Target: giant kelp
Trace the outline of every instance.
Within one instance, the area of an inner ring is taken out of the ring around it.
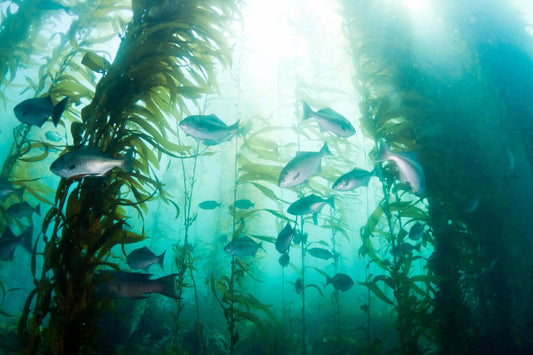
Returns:
[[[70,127],[73,143],[69,151],[84,147],[97,147],[115,156],[134,148],[137,154],[133,173],[116,172],[99,179],[61,179],[56,195],[55,204],[43,221],[43,232],[46,236],[43,270],[34,290],[28,298],[24,314],[20,322],[20,334],[27,353],[84,353],[96,350],[98,331],[97,322],[100,311],[108,305],[106,300],[99,299],[94,295],[93,273],[99,267],[105,265],[118,268],[106,260],[111,248],[115,245],[140,241],[144,236],[125,229],[128,211],[136,210],[141,218],[148,202],[157,192],[162,199],[166,197],[156,177],[151,175],[151,166],[158,167],[158,157],[151,150],[175,156],[188,149],[170,141],[173,133],[164,113],[174,114],[177,119],[186,109],[185,100],[197,98],[199,93],[211,91],[215,59],[227,65],[229,58],[226,41],[220,32],[232,15],[233,4],[223,1],[167,1],[154,4],[150,1],[133,1],[133,17],[126,30],[115,59],[97,85],[92,102],[81,111],[81,120],[73,122]],[[30,304],[36,299],[36,308],[30,311]]]

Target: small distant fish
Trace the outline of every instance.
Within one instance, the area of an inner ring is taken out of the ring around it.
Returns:
[[[307,241],[308,233],[303,233],[303,235],[300,231],[296,230],[295,231],[293,241],[294,244],[298,245],[303,242],[305,244]]]
[[[216,201],[212,200],[207,200],[200,203],[199,202],[199,207],[202,209],[207,210],[211,210],[216,208],[220,206],[221,204]]]
[[[398,168],[401,182],[405,182],[409,183],[414,194],[420,196],[425,192],[425,176],[417,156],[416,152],[412,151],[400,153],[393,153],[390,149],[384,142],[381,142],[376,162],[379,162],[387,160],[391,160],[395,162]]]
[[[320,259],[327,260],[331,258],[335,259],[335,257],[329,250],[322,248],[317,248],[319,247],[315,248],[312,248],[307,250],[307,251],[310,255]]]
[[[8,207],[6,211],[8,215],[14,218],[26,218],[30,219],[33,213],[35,212],[36,214],[40,216],[40,204],[38,204],[34,207],[33,207],[27,202],[25,201],[20,203],[16,203]]]
[[[239,121],[230,126],[228,126],[215,115],[211,114],[212,115],[195,115],[189,116],[182,120],[179,125],[185,133],[196,139],[201,140],[207,145],[215,145],[231,139],[239,130]]]
[[[96,287],[96,293],[102,296],[128,298],[140,299],[147,298],[150,293],[158,293],[174,299],[180,299],[176,289],[176,277],[179,274],[173,274],[156,279],[149,279],[152,275],[148,274],[115,270],[103,270],[94,276]]]
[[[320,151],[316,152],[298,152],[294,158],[290,161],[287,164],[282,170],[279,177],[278,186],[281,187],[291,187],[296,186],[306,181],[308,178],[321,171],[321,160],[324,155],[332,155],[326,141]]]
[[[13,260],[14,254],[16,248],[20,243],[27,250],[31,253],[32,251],[32,239],[33,227],[29,226],[23,233],[17,237],[13,233],[8,226],[0,237],[0,260],[9,261]]]
[[[292,240],[294,236],[296,231],[292,227],[289,221],[285,226],[280,232],[277,237],[275,244],[276,250],[280,253],[285,253],[289,249],[291,241]]]
[[[163,268],[163,263],[164,259],[165,251],[160,255],[158,256],[145,246],[134,250],[127,256],[127,262],[129,266],[133,269],[139,269],[147,271],[152,264],[157,263]]]
[[[408,236],[411,240],[416,241],[422,238],[422,237],[424,233],[424,225],[418,221],[410,228]]]
[[[234,206],[239,209],[247,209],[252,208],[256,205],[247,199],[240,199],[235,201]]]
[[[298,216],[299,215],[303,215],[313,213],[313,222],[317,225],[317,216],[325,204],[330,204],[331,208],[335,209],[334,202],[334,195],[333,195],[327,199],[324,199],[312,193],[311,195],[301,198],[290,205],[287,210],[287,213]]]
[[[333,110],[329,108],[324,108],[317,111],[313,111],[308,104],[304,101],[302,101],[303,111],[303,119],[305,120],[312,117],[315,118],[322,130],[331,132],[340,137],[350,137],[356,133],[355,129],[349,121],[343,116]]]
[[[301,294],[303,290],[304,286],[303,281],[301,278],[297,278],[297,280],[295,282],[295,290],[297,294]]]
[[[73,178],[89,176],[103,176],[112,169],[117,167],[127,172],[132,172],[132,165],[133,149],[130,149],[121,159],[116,159],[96,148],[83,148],[71,151],[57,158],[51,165],[50,170],[57,175],[66,178]]]
[[[422,243],[415,245],[405,242],[404,243],[398,244],[395,248],[391,248],[390,253],[394,256],[399,257],[405,255],[410,254],[415,250],[419,252],[421,247]]]
[[[282,254],[279,259],[279,263],[282,267],[286,267],[289,263],[290,259],[289,254],[290,253],[286,252]]]
[[[347,291],[353,287],[354,283],[350,276],[347,275],[342,273],[338,273],[333,277],[331,278],[327,277],[327,281],[325,285],[332,284],[335,290]]]
[[[356,168],[351,171],[341,176],[336,181],[332,186],[333,189],[337,191],[346,191],[353,190],[359,187],[364,186],[368,186],[371,177],[374,176],[374,171],[369,172],[363,169]]]
[[[66,97],[54,106],[50,96],[45,97],[27,99],[18,104],[14,108],[14,113],[18,120],[29,125],[34,125],[41,127],[48,118],[48,117],[52,116],[52,121],[56,127],[68,101],[68,97]]]
[[[246,237],[241,237],[234,240],[229,243],[224,247],[224,251],[229,254],[234,256],[243,257],[250,256],[254,256],[259,248],[262,248],[262,243],[256,243],[251,237],[245,236]]]
[[[21,199],[22,201],[22,197],[25,190],[25,187],[17,188],[17,189],[13,187],[11,183],[5,178],[0,178],[0,201],[5,201],[10,195],[15,194],[20,202]]]
[[[58,132],[54,131],[47,131],[45,134],[46,139],[47,139],[53,142],[59,142],[63,140],[63,138]]]

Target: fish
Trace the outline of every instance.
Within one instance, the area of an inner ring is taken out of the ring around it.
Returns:
[[[287,222],[285,226],[280,232],[277,237],[275,244],[276,250],[280,253],[282,254],[287,252],[290,246],[290,244],[295,234],[296,230],[291,226],[290,222]]]
[[[239,257],[254,256],[259,248],[262,248],[262,243],[257,243],[251,238],[247,236],[235,239],[229,243],[224,247],[224,251],[229,254],[235,256]]]
[[[279,263],[282,267],[286,267],[289,263],[290,259],[289,253],[288,252],[284,252],[280,257],[278,261],[279,261]]]
[[[424,233],[424,225],[417,221],[410,229],[409,232],[408,236],[410,240],[416,241],[422,238],[422,237]]]
[[[301,294],[304,288],[303,280],[301,278],[297,278],[297,280],[295,282],[295,290],[297,294]]]
[[[322,259],[327,260],[331,258],[335,259],[335,257],[329,250],[322,248],[310,248],[312,249],[308,249],[307,252],[314,257]]]
[[[131,253],[127,255],[127,264],[133,269],[139,269],[147,271],[152,264],[157,263],[163,268],[163,263],[164,259],[165,251],[158,256],[145,246],[134,250]]]
[[[9,196],[13,194],[17,196],[18,200],[22,200],[22,197],[25,190],[25,187],[18,188],[14,188],[7,178],[0,177],[0,201],[5,201]]]
[[[45,138],[53,142],[59,142],[63,140],[63,138],[58,132],[52,131],[47,131],[45,134]]]
[[[354,135],[356,131],[352,124],[343,116],[333,110],[329,108],[324,108],[317,111],[313,111],[308,104],[304,101],[302,101],[303,111],[303,119],[306,120],[310,118],[315,118],[320,127],[323,131],[327,131],[331,132],[340,137],[349,137]]]
[[[92,176],[99,177],[103,176],[112,169],[117,167],[127,172],[132,172],[132,167],[133,149],[130,149],[122,158],[116,159],[96,148],[82,148],[65,153],[55,160],[49,169],[55,174],[61,177],[68,178],[76,178],[88,176]]]
[[[234,206],[239,209],[247,209],[252,208],[256,205],[247,199],[240,199],[235,201]]]
[[[239,120],[235,123],[229,126],[228,126],[215,115],[211,114],[212,115],[195,115],[189,116],[180,121],[179,125],[186,134],[198,140],[202,140],[205,145],[215,145],[229,140],[239,132]]]
[[[40,204],[38,204],[33,208],[28,202],[24,201],[25,202],[16,203],[8,207],[6,211],[8,215],[14,218],[26,218],[30,219],[33,213],[35,213],[40,216],[41,215],[40,210]]]
[[[321,160],[324,155],[332,155],[326,141],[320,151],[316,152],[298,152],[294,158],[285,165],[280,174],[278,182],[278,187],[291,187],[299,185],[306,181],[308,178],[321,171]]]
[[[298,216],[313,213],[313,221],[316,226],[317,222],[317,216],[325,204],[330,204],[331,208],[335,209],[334,202],[334,195],[330,196],[328,199],[324,199],[314,194],[312,194],[301,198],[290,205],[287,210],[287,213]]]
[[[363,169],[355,168],[354,169],[338,178],[332,186],[332,189],[338,191],[349,191],[364,186],[368,186],[371,177],[375,175],[374,170],[368,171]]]
[[[341,273],[337,273],[336,275],[331,278],[327,277],[326,286],[329,284],[332,284],[335,290],[347,291],[353,287],[354,283],[351,277],[345,274]]]
[[[419,252],[421,247],[422,243],[415,245],[405,242],[397,245],[388,252],[394,256],[399,257],[405,255],[410,254],[415,250]]]
[[[50,96],[34,98],[25,100],[18,104],[14,108],[14,114],[20,122],[41,127],[51,115],[54,126],[58,124],[62,114],[66,107],[69,98],[67,96],[54,106]]]
[[[308,233],[301,233],[300,231],[296,230],[295,231],[293,241],[296,245],[298,245],[303,242],[304,245],[307,241],[308,235]]]
[[[9,261],[13,260],[14,254],[16,247],[20,244],[27,250],[32,254],[32,240],[33,226],[29,226],[26,230],[17,237],[13,233],[8,226],[0,237],[0,260]]]
[[[207,200],[200,203],[199,202],[199,207],[202,209],[207,210],[211,210],[216,208],[220,206],[221,204],[216,201],[212,200]]]
[[[173,299],[181,299],[177,292],[176,285],[176,278],[178,274],[172,274],[156,279],[149,279],[153,275],[134,272],[128,272],[117,270],[101,270],[99,273],[95,274],[94,279],[96,286],[95,290],[96,294],[102,297],[143,299],[148,297],[152,293],[158,293]]]
[[[394,161],[399,171],[400,181],[409,183],[414,194],[421,197],[425,191],[425,177],[423,169],[418,159],[415,151],[411,151],[400,153],[393,153],[390,149],[384,142],[381,142],[377,156],[376,162],[381,162],[386,160],[390,160]]]

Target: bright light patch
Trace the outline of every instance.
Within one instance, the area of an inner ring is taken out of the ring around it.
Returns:
[[[428,13],[431,9],[428,0],[403,0],[403,5],[415,16],[423,16]]]

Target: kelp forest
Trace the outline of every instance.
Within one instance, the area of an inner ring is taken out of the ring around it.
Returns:
[[[0,354],[525,354],[533,352],[533,235],[533,112],[528,97],[533,91],[533,7],[527,1],[359,0],[264,1],[245,0],[0,0],[0,98],[3,123],[0,127]]]

